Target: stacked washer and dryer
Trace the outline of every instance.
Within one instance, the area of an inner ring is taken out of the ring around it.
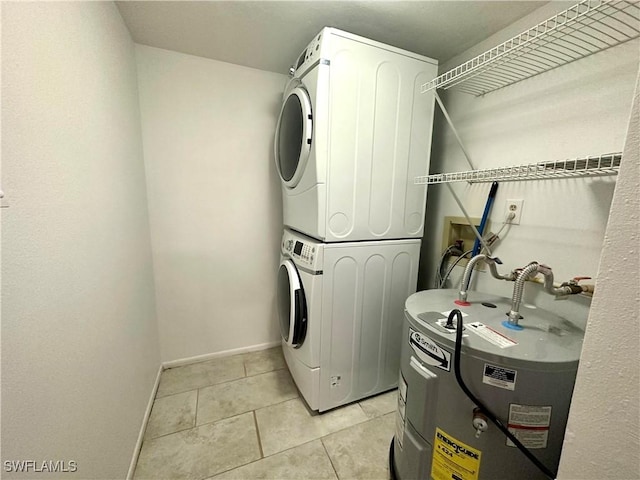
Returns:
[[[415,291],[426,200],[426,185],[414,185],[414,178],[428,173],[433,114],[433,96],[420,94],[420,86],[436,76],[437,61],[332,28],[325,28],[308,44],[291,69],[275,136],[275,160],[282,184],[284,230],[278,279],[278,308],[285,360],[297,386],[311,409],[325,411],[397,387],[405,299]]]

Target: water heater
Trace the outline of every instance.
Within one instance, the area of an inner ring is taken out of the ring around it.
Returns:
[[[506,320],[512,306],[512,299],[470,292],[464,306],[454,302],[459,294],[454,290],[429,290],[416,293],[407,299],[402,337],[400,382],[395,436],[391,448],[390,460],[393,476],[401,480],[417,479],[454,480],[542,479],[549,478],[495,425],[470,397],[475,396],[525,448],[542,465],[553,473],[557,471],[584,333],[565,319],[532,305],[521,304],[519,326],[513,329]],[[461,380],[456,379],[456,324],[446,323],[453,308],[461,310],[464,327],[458,342],[458,370]],[[469,392],[465,393],[460,380]]]

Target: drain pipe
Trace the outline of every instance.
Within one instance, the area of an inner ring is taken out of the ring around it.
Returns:
[[[468,289],[472,273],[475,266],[478,262],[483,261],[488,265],[491,273],[494,278],[501,280],[513,281],[516,277],[515,273],[511,272],[507,275],[500,275],[497,270],[496,264],[502,264],[502,261],[496,257],[491,257],[485,254],[478,254],[469,260],[465,269],[461,283],[458,299],[454,302],[458,305],[467,306],[471,304],[467,301]]]

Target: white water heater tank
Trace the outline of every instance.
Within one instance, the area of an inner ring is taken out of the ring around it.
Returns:
[[[462,312],[464,324],[460,361],[461,377],[468,388],[549,471],[557,472],[567,419],[584,333],[565,319],[534,306],[522,305],[521,310],[520,330],[510,329],[504,322],[511,307],[511,299],[473,292],[469,293],[469,306],[454,304],[458,292],[454,290],[429,290],[416,293],[407,299],[402,337],[401,370],[396,429],[391,455],[392,473],[401,480],[418,479],[453,480],[548,479],[494,424],[487,420],[461,388],[454,376],[456,331],[445,326],[449,312],[456,308]]]

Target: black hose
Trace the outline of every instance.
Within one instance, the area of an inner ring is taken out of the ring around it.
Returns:
[[[467,387],[462,378],[460,371],[460,362],[462,341],[463,323],[463,319],[460,310],[455,309],[450,312],[448,319],[448,323],[452,321],[455,315],[457,320],[454,359],[454,371],[457,382],[461,389],[474,404],[498,427],[535,466],[550,480],[554,480],[555,476],[551,471],[534,456],[528,448],[524,446],[484,404],[477,398],[473,394]]]

